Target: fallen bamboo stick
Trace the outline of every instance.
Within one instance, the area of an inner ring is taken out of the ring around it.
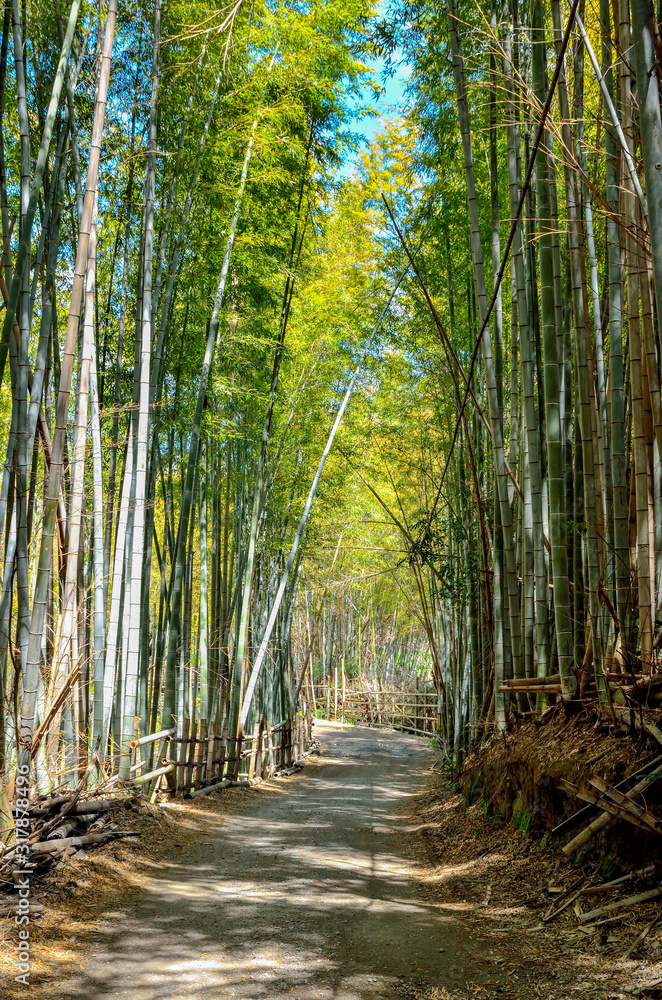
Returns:
[[[574,892],[563,904],[551,913],[543,916],[542,920],[544,924],[550,922],[558,916],[570,906],[579,896],[579,892]]]
[[[77,802],[69,812],[73,814],[108,811],[114,804],[113,800],[89,799]],[[47,815],[51,808],[53,808],[66,802],[69,796],[65,796],[51,800],[52,804],[50,807],[44,807],[40,805],[31,806],[29,810],[29,815],[37,817]],[[18,811],[14,805],[11,811],[16,812]],[[23,810],[19,811],[23,814]]]
[[[622,726],[628,729],[632,726],[637,730],[645,732],[662,745],[662,731],[651,721],[646,719],[640,720],[633,708],[626,707],[614,706],[614,712],[620,719]]]
[[[73,837],[40,842],[31,845],[30,856],[52,853],[64,853],[71,847],[78,847],[92,844],[96,844],[121,837],[140,836],[140,831],[109,831],[98,834],[89,834]]]
[[[160,775],[169,773],[173,771],[175,767],[175,763],[170,763],[144,775],[143,775],[130,779],[131,783],[137,785],[143,784]]]
[[[207,794],[230,787],[253,787],[261,783],[261,779],[257,778],[234,779],[226,778],[221,781],[203,788],[196,789],[192,789],[186,797],[192,798]]]
[[[0,907],[0,916],[6,916],[18,914],[18,909],[19,901],[17,900],[15,904],[7,905]],[[28,911],[30,915],[40,915],[44,909],[43,904],[36,902],[28,904]],[[25,906],[22,907],[21,913],[25,913]]]
[[[658,888],[646,891],[606,905],[584,913],[579,916],[580,923],[585,923],[597,917],[610,912],[633,905],[646,902],[662,897],[662,886]]]
[[[626,960],[638,949],[650,932],[657,924],[662,917],[662,914],[659,914],[643,929],[630,946],[623,954],[620,959],[622,962]]]
[[[619,790],[639,777],[650,776],[655,768],[662,763],[662,756],[658,756],[653,759],[633,773],[619,781],[614,787]],[[591,805],[587,805],[562,821],[552,829],[552,834],[558,835],[570,826],[574,826],[584,817],[594,809]],[[594,763],[601,758],[599,757],[588,763]]]
[[[594,778],[589,781],[599,792],[612,800],[619,805],[625,808],[639,819],[652,827],[656,832],[660,832],[660,822],[658,818],[647,809],[628,799],[625,794],[610,786],[606,782],[599,778]]]
[[[613,889],[629,881],[639,877],[647,877],[655,872],[656,865],[653,864],[642,869],[631,872],[614,880],[594,886],[587,887],[579,891],[581,895],[596,895],[613,891]]]

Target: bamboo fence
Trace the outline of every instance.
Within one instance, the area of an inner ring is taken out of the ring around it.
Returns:
[[[238,737],[229,736],[226,723],[219,730],[215,722],[207,726],[207,719],[183,720],[181,737],[173,728],[135,739],[129,745],[131,782],[137,786],[149,784],[153,797],[160,791],[175,797],[186,797],[237,784],[251,783],[256,779],[264,779],[288,770],[302,760],[310,740],[307,736],[306,721],[300,714],[272,725],[270,720],[262,718],[252,734],[246,733]],[[153,759],[150,754],[154,742],[160,747]],[[110,780],[115,783],[120,776],[114,775]]]
[[[439,705],[437,692],[433,690],[403,689],[357,690],[344,690],[339,686],[321,684],[315,686],[316,709],[331,720],[366,724],[372,726],[388,726],[400,731],[429,736],[439,729]]]

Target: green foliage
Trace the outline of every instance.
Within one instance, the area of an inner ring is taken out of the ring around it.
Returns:
[[[514,809],[510,824],[516,829],[520,831],[526,836],[528,836],[530,832],[532,823],[532,818],[530,814],[524,806],[519,805]]]
[[[474,779],[468,793],[465,797],[464,802],[465,807],[468,808],[476,801],[480,794],[480,788],[477,780]]]
[[[623,865],[615,858],[609,855],[601,859],[600,867],[600,871],[605,881],[611,881],[617,878],[624,873]]]

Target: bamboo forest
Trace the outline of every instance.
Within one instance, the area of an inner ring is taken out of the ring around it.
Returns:
[[[651,0],[246,0],[209,5],[193,0],[4,0],[0,14],[0,890],[1,996],[197,1000],[332,1000],[662,997],[662,989],[662,643],[662,7]]]

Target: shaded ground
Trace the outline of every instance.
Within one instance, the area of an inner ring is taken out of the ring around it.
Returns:
[[[70,998],[123,997],[127,1000],[256,998],[393,998],[410,978],[455,990],[477,975],[494,979],[486,962],[476,959],[471,941],[453,913],[419,899],[405,849],[407,799],[420,790],[431,759],[425,742],[399,734],[319,725],[324,757],[310,761],[303,773],[253,792],[241,792],[243,802],[233,815],[203,814],[217,822],[200,822],[196,841],[182,848],[179,859],[164,861],[152,874],[136,873],[140,886],[120,882],[112,909],[96,910],[93,894],[77,901],[92,914],[68,943],[63,928],[51,936],[51,968],[45,967],[29,993]],[[187,830],[182,828],[178,840],[186,845]]]
[[[570,939],[562,922],[540,933],[532,930],[540,915],[521,899],[535,873],[547,877],[556,859],[504,824],[485,823],[478,803],[467,810],[431,768],[433,760],[425,741],[392,732],[319,724],[316,731],[324,749],[321,758],[310,758],[303,773],[249,790],[235,790],[143,814],[144,835],[137,843],[116,844],[71,865],[48,895],[45,914],[34,930],[35,958],[29,991],[15,986],[13,965],[0,988],[0,996],[140,1000],[279,1000],[288,996],[305,1000],[371,1000],[468,998],[600,998],[626,996],[620,983],[633,982],[634,962],[617,971],[598,950],[591,956]],[[14,932],[4,920],[5,946]]]

